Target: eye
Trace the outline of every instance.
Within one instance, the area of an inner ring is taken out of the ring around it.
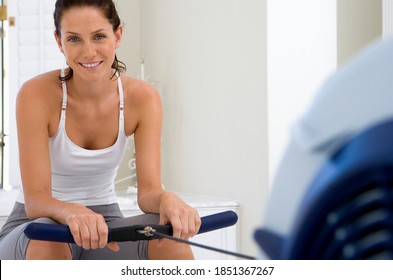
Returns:
[[[103,34],[96,34],[94,38],[96,39],[94,40],[102,40],[106,38],[107,37]]]
[[[66,40],[69,42],[76,43],[74,42],[79,42],[79,38],[77,37],[76,37],[72,36],[74,37],[70,37]]]

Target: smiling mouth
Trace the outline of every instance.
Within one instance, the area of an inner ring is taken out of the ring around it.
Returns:
[[[101,64],[103,62],[99,61],[101,62],[87,63],[81,63],[79,64],[86,68],[93,68]]]

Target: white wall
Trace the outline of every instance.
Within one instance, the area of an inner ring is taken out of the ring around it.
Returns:
[[[116,52],[118,59],[125,63],[127,67],[127,74],[136,77],[138,76],[139,67],[140,41],[140,0],[115,0],[116,7],[123,26],[123,38],[120,46]],[[130,175],[134,173],[129,168],[128,162],[131,160],[134,151],[132,138],[130,138],[127,150],[127,154],[125,155],[122,163],[119,168],[116,180],[118,182],[115,186],[120,187],[131,186],[135,185],[135,180],[130,179]]]
[[[269,101],[268,105],[269,133],[269,178],[273,180],[284,150],[287,144],[291,126],[300,116],[322,83],[336,68],[337,42],[336,1],[326,0],[300,0],[296,1],[286,0],[269,0],[267,13],[268,29],[267,43],[268,47],[268,91]]]
[[[138,75],[139,67],[140,39],[140,0],[114,0],[120,18],[122,22],[123,28],[123,38],[121,44],[116,53],[119,59],[125,63],[127,67],[127,74],[135,77]]]
[[[141,14],[141,51],[147,54],[147,70],[153,78],[160,81],[164,107],[163,156],[163,182],[168,189],[201,194],[232,198],[242,203],[242,212],[240,217],[241,231],[241,251],[251,254],[255,253],[257,249],[252,239],[252,232],[259,224],[267,189],[267,122],[266,67],[266,1],[254,0],[171,0],[161,1],[145,0],[140,2]]]
[[[383,9],[382,16],[383,26],[382,30],[383,36],[384,38],[389,37],[393,35],[393,0],[382,0],[382,11]]]
[[[337,52],[338,50],[337,56],[338,66],[344,63],[349,59],[374,40],[380,38],[382,31],[382,0],[342,0],[337,2]],[[393,1],[389,1],[384,1],[385,7],[385,11],[390,12]]]

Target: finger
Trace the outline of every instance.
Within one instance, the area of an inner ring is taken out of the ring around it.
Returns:
[[[90,249],[91,248],[90,235],[90,231],[88,225],[84,222],[83,221],[80,225],[79,223],[80,235],[82,243],[82,248],[86,249]]]
[[[108,227],[102,216],[102,219],[99,220],[97,224],[98,242],[97,246],[100,248],[104,248],[107,244],[108,238]]]
[[[80,233],[79,226],[77,222],[73,220],[71,220],[68,225],[71,233],[76,244],[80,247],[82,247],[82,241]]]
[[[189,213],[185,213],[180,219],[182,224],[181,233],[181,238],[183,239],[187,239],[189,234]]]
[[[194,237],[197,233],[198,233],[201,226],[201,219],[199,214],[198,211],[195,210],[194,222],[195,226],[195,230],[193,234]]]
[[[86,241],[86,246],[88,246],[84,249],[95,249],[99,248],[99,243],[100,239],[98,231],[97,224],[87,224],[88,232],[89,232],[89,236],[84,237],[89,240]]]
[[[181,221],[179,217],[177,217],[172,220],[171,221],[173,232],[173,236],[179,238],[181,238],[182,230],[183,230],[183,226]]]
[[[159,219],[159,223],[157,224],[162,225],[168,224],[168,220],[169,221],[165,216],[166,215],[160,214]],[[155,243],[158,248],[162,246],[163,242],[162,243],[163,239],[158,239],[157,242],[152,242]]]
[[[197,223],[197,219],[198,215],[197,215],[196,211],[190,211],[188,222],[188,234],[187,239],[191,238],[192,237],[196,234],[198,226]]]
[[[121,249],[120,248],[117,242],[108,242],[106,246],[110,249],[115,252],[117,252]]]
[[[164,225],[168,223],[168,219],[163,215],[160,215],[159,218],[159,223],[157,224],[161,225]]]

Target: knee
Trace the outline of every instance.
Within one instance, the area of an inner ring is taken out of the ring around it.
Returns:
[[[63,260],[72,259],[71,249],[68,243],[52,242],[48,241],[30,240],[27,246],[26,251],[26,259],[35,259],[48,260],[52,259],[57,260]],[[49,218],[44,217],[35,220],[35,222],[45,223],[50,224],[57,224],[57,222]]]
[[[26,250],[26,259],[34,260],[68,260],[72,259],[71,249],[67,243],[63,243],[55,242],[44,241],[30,240]]]
[[[161,239],[159,240],[155,240],[149,241],[148,249],[148,253],[149,259],[156,260],[190,260],[194,259],[194,255],[190,246],[186,244],[166,239]]]

